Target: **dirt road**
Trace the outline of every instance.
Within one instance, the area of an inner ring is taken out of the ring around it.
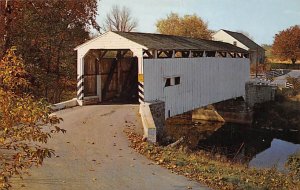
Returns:
[[[132,149],[128,147],[129,143],[123,129],[129,126],[136,127],[141,130],[141,122],[138,116],[138,105],[99,105],[95,106],[78,107],[57,112],[57,115],[64,119],[60,126],[68,131],[66,134],[60,134],[56,135],[49,142],[47,146],[56,150],[56,156],[50,159],[46,159],[43,166],[39,168],[31,168],[31,176],[27,176],[24,180],[14,180],[14,189],[29,190],[132,190],[179,190],[191,188],[197,190],[206,188],[198,183],[190,181],[186,178],[172,173],[168,170],[154,164],[141,155],[137,153]]]

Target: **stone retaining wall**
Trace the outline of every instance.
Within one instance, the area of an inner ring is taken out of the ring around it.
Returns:
[[[245,87],[246,93],[246,99],[245,97],[246,102],[249,107],[253,107],[256,103],[261,103],[270,101],[274,101],[275,99],[276,87],[262,84],[255,84],[257,83],[248,82]]]

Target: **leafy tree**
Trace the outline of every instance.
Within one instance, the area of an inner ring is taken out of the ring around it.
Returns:
[[[300,26],[295,25],[285,30],[279,32],[279,34],[276,34],[273,46],[273,53],[279,58],[284,61],[290,59],[294,65],[299,58],[300,56]]]
[[[41,145],[47,142],[53,132],[66,132],[55,125],[59,123],[60,118],[50,115],[51,111],[48,104],[44,100],[35,98],[31,93],[31,86],[27,79],[28,74],[25,70],[23,61],[20,57],[16,56],[14,49],[9,49],[0,62],[0,181],[1,185],[0,189],[8,189],[11,187],[9,179],[14,175],[19,175],[21,178],[24,173],[24,169],[29,168],[34,165],[41,165],[45,157],[50,157],[54,152],[54,150],[42,147]],[[44,127],[51,128],[49,133]]]
[[[107,31],[115,31],[130,32],[136,29],[138,25],[138,23],[136,19],[132,18],[130,9],[126,7],[125,6],[121,8],[117,5],[114,5],[111,10],[106,16],[106,19],[104,25],[104,30]]]
[[[182,36],[195,38],[204,39],[211,39],[212,37],[212,33],[213,32],[208,29],[208,24],[203,21],[200,17],[195,14],[193,15],[185,15],[181,17],[176,13],[172,13],[168,15],[167,14],[167,18],[158,20],[156,24],[157,30],[160,33],[164,34]]]
[[[65,99],[69,92],[73,91],[73,97],[76,93],[76,53],[73,48],[89,39],[89,31],[91,27],[99,28],[95,21],[97,10],[97,0],[80,0],[76,1],[54,0],[46,0],[42,1],[30,0],[26,1],[20,0],[7,0],[10,7],[10,14],[0,11],[0,21],[10,20],[6,28],[0,28],[0,36],[8,34],[7,40],[0,39],[0,44],[7,44],[1,46],[3,53],[9,47],[13,45],[17,47],[18,51],[23,57],[27,71],[30,71],[31,81],[34,88],[35,95],[39,97],[44,97],[50,102],[55,103]],[[1,10],[7,5],[1,0],[0,6]]]

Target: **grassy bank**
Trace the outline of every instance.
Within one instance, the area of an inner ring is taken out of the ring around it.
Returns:
[[[287,168],[291,171],[294,176],[297,177],[297,180],[300,180],[300,151],[299,151],[294,154],[290,156],[286,164]]]
[[[131,142],[131,147],[148,158],[152,160],[157,164],[169,169],[173,172],[187,177],[205,184],[215,189],[249,189],[257,190],[262,189],[290,189],[297,190],[300,186],[300,181],[295,172],[292,172],[288,174],[281,173],[274,169],[259,169],[249,168],[245,165],[234,163],[219,155],[212,155],[206,152],[201,151],[193,152],[187,150],[181,147],[177,148],[173,148],[165,146],[161,146],[148,143],[142,141],[142,137],[136,134],[132,131],[126,131],[128,137]]]

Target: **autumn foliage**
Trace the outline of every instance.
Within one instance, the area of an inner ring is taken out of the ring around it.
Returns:
[[[0,189],[10,189],[10,183],[9,179],[14,175],[19,175],[21,178],[26,168],[27,169],[34,165],[41,165],[45,157],[51,157],[53,150],[43,147],[42,144],[47,142],[50,137],[52,132],[66,132],[55,125],[59,123],[60,118],[50,115],[51,111],[48,104],[42,99],[36,99],[31,92],[31,85],[26,78],[28,74],[25,70],[23,61],[20,57],[16,56],[14,50],[10,49],[0,62],[0,185],[2,185]]]
[[[95,28],[99,31],[99,27],[95,21],[97,13],[97,0],[80,0],[76,1],[62,0],[44,0],[40,1],[34,0],[9,0],[8,6],[1,0],[0,3],[0,23],[4,23],[4,27],[0,27],[0,36],[6,36],[0,39],[0,56],[8,48],[12,46],[16,46],[24,61],[26,71],[30,71],[28,76],[32,84],[36,96],[45,98],[52,103],[56,103],[69,98],[74,98],[76,94],[76,54],[75,47],[89,39],[90,28]]]
[[[211,39],[212,37],[212,33],[208,28],[208,24],[201,19],[201,18],[194,14],[195,15],[185,15],[182,17],[175,13],[172,13],[167,16],[167,18],[158,20],[156,24],[157,30],[158,32],[162,34],[173,35],[189,37],[201,39]]]
[[[279,58],[283,61],[287,60],[291,60],[294,65],[296,62],[300,57],[300,26],[296,25],[291,27],[276,34],[273,46],[273,54]]]
[[[51,114],[50,103],[55,103],[67,98],[74,97],[76,90],[76,53],[73,48],[89,39],[90,29],[94,28],[99,31],[99,27],[95,21],[97,13],[97,0],[84,0],[72,1],[66,0],[45,0],[41,1],[33,0],[0,0],[0,7],[0,126],[0,189],[10,189],[10,177],[17,175],[22,176],[27,169],[34,165],[40,165],[46,157],[51,157],[55,151],[43,146],[49,139],[54,132],[66,132],[57,126],[61,119]]]

